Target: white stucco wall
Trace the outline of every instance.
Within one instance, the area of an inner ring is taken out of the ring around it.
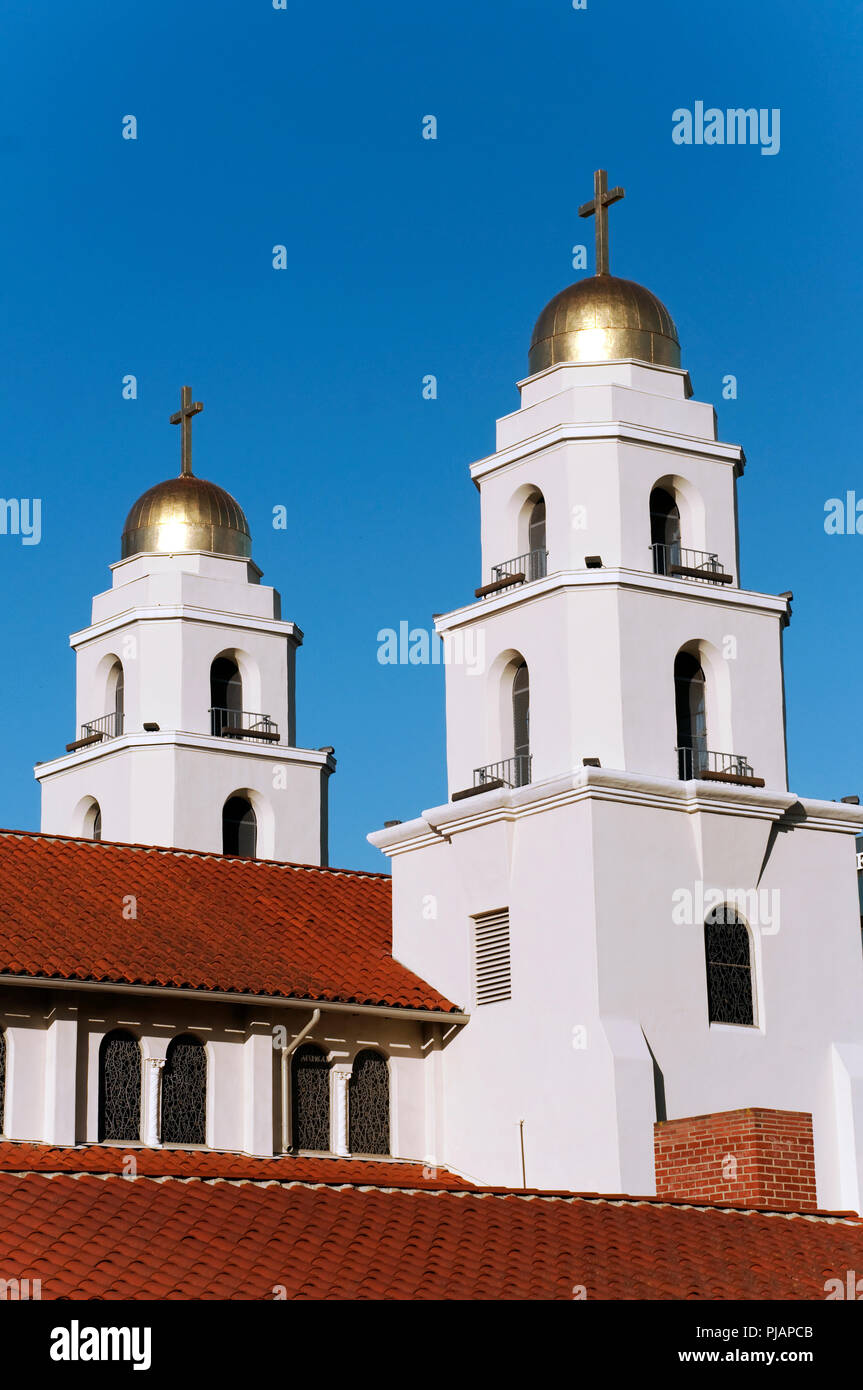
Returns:
[[[147,1068],[149,1059],[164,1059],[172,1038],[191,1032],[205,1044],[207,1057],[207,1147],[261,1155],[278,1153],[282,1134],[280,1067],[280,1035],[273,1031],[283,1027],[288,1046],[310,1020],[313,1008],[282,1009],[267,1005],[212,1003],[204,998],[122,995],[100,992],[5,986],[0,992],[0,1025],[6,1037],[7,1055],[4,1138],[58,1144],[96,1143],[99,1130],[99,1048],[106,1034],[121,1027],[139,1039],[142,1053],[142,1143],[151,1121]],[[325,1050],[332,1067],[349,1073],[357,1053],[369,1047],[389,1058],[391,1156],[424,1163],[434,1148],[434,1124],[426,1122],[427,1092],[424,1060],[435,1025],[403,1019],[324,1010],[318,1024],[306,1038]]]

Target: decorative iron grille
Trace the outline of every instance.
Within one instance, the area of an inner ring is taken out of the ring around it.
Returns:
[[[140,1140],[141,1092],[141,1052],[138,1040],[126,1032],[117,1031],[108,1034],[103,1040],[100,1048],[99,1085],[99,1140]]]
[[[305,1044],[298,1049],[291,1059],[291,1100],[292,1106],[291,1143],[294,1150],[330,1151],[330,1116],[329,1063],[322,1049],[313,1044]]]
[[[390,1151],[390,1112],[388,1064],[385,1058],[370,1049],[359,1053],[355,1059],[348,1087],[349,1127],[349,1149],[352,1154],[388,1155]]]
[[[705,923],[705,951],[706,955],[709,1021],[745,1026],[754,1024],[750,943],[748,928],[732,907],[724,905],[710,913]]]
[[[166,1144],[204,1144],[206,1139],[206,1055],[203,1042],[190,1035],[184,1035],[172,1041],[167,1049],[166,1062],[162,1076],[161,1115],[161,1141]]]

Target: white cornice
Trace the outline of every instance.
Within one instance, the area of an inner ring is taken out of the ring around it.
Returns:
[[[639,368],[645,368],[654,373],[662,373],[682,379],[687,396],[691,396],[691,384],[688,369],[663,364],[632,357],[613,359],[598,359],[594,361],[570,361],[556,362],[543,369],[516,382],[517,388],[521,394],[524,387],[567,368],[583,369],[598,368],[605,371],[616,365],[633,365]],[[624,384],[616,381],[610,381],[603,384],[614,386]]]
[[[304,634],[295,623],[286,620],[261,618],[251,615],[242,615],[185,604],[132,607],[70,635],[70,645],[73,649],[127,626],[132,621],[138,622],[155,621],[163,622],[180,620],[240,629],[280,634],[293,641],[298,646],[302,644]]]
[[[585,801],[612,801],[687,814],[707,813],[776,821],[793,807],[801,807],[802,815],[794,828],[856,834],[863,830],[863,807],[843,803],[801,799],[792,792],[699,781],[684,782],[604,769],[586,768],[517,789],[501,788],[424,811],[420,818],[368,834],[369,841],[389,857],[445,842],[454,835],[482,826],[515,821],[536,814]]]
[[[659,576],[649,572],[618,568],[556,571],[541,579],[521,584],[498,595],[475,601],[449,613],[435,616],[435,631],[444,632],[481,620],[493,614],[539,600],[556,591],[609,586],[629,590],[658,592],[688,601],[700,603],[705,601],[739,611],[771,612],[780,617],[787,615],[788,601],[780,596],[704,583],[700,581]]]
[[[182,731],[157,731],[125,734],[36,765],[34,775],[37,780],[109,758],[130,750],[151,750],[168,747],[214,750],[226,756],[251,757],[270,762],[275,761],[289,765],[315,765],[335,771],[336,761],[333,755],[320,751],[268,743],[264,745],[245,740],[234,740]]]
[[[471,477],[475,482],[493,472],[517,464],[527,457],[553,449],[564,443],[604,440],[632,443],[678,453],[698,454],[738,468],[742,471],[746,459],[741,446],[622,421],[600,421],[596,422],[562,423],[474,462],[470,467]]]

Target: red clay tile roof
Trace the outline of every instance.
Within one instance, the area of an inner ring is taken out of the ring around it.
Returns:
[[[198,989],[451,1012],[456,1007],[391,956],[391,882],[388,876],[139,846],[124,845],[0,830],[0,974]],[[137,916],[132,921],[122,915],[132,898]]]
[[[50,1172],[21,1163],[33,1146],[6,1144],[2,1162],[22,1165],[0,1173],[0,1279],[40,1279],[42,1299],[273,1299],[278,1293],[292,1299],[570,1299],[582,1287],[588,1299],[823,1299],[826,1281],[863,1267],[863,1222],[858,1218],[775,1215],[605,1197],[497,1195],[475,1190],[394,1190],[391,1185],[335,1186],[310,1179],[286,1181],[103,1175],[58,1171],[63,1151],[44,1149]],[[95,1151],[71,1151],[93,1164]],[[271,1165],[269,1160],[236,1160],[242,1164]],[[392,1169],[402,1165],[370,1164],[362,1167]],[[193,1155],[201,1161],[226,1155]]]
[[[474,1184],[446,1170],[403,1161],[388,1159],[374,1160],[284,1155],[267,1158],[215,1150],[168,1148],[151,1149],[138,1145],[83,1145],[72,1148],[16,1141],[0,1141],[0,1172],[87,1173],[98,1175],[125,1175],[129,1156],[134,1156],[137,1176],[290,1183],[299,1182],[338,1186],[349,1185],[442,1190],[476,1190]]]

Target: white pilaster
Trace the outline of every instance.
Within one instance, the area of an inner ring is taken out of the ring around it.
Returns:
[[[146,1080],[145,1092],[146,1096],[145,1141],[149,1147],[157,1147],[161,1144],[160,1129],[161,1074],[165,1064],[165,1058],[147,1058],[144,1063]]]
[[[350,1068],[342,1065],[335,1065],[331,1071],[332,1100],[331,1129],[333,1149],[336,1154],[347,1156],[349,1152],[348,1139],[348,1085],[350,1077]]]
[[[77,1060],[78,1019],[77,1008],[63,1000],[55,1004],[49,1016],[45,1045],[44,1142],[57,1145],[70,1146],[76,1143]]]

